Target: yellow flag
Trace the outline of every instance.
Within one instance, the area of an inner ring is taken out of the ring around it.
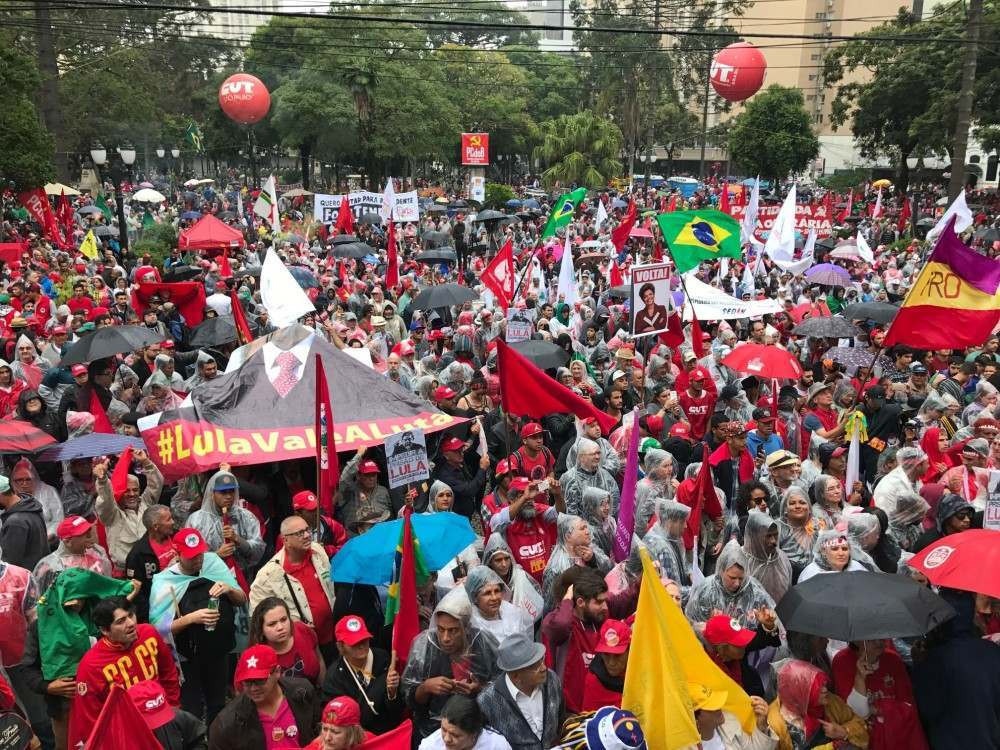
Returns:
[[[89,230],[80,247],[81,254],[90,259],[95,260],[99,257],[97,241],[94,235],[93,230]]]
[[[748,695],[710,659],[678,605],[667,595],[646,549],[639,549],[644,569],[630,651],[630,663],[626,673],[621,707],[637,714],[649,747],[665,750],[678,750],[700,742],[687,689],[687,682],[699,683],[714,691],[721,690],[729,694],[724,710],[734,713],[747,733],[753,732],[755,719]]]

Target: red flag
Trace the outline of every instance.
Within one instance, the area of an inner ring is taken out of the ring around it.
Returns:
[[[90,410],[95,419],[93,429],[94,433],[114,434],[115,431],[111,424],[106,412],[96,392],[91,387],[90,398]]]
[[[837,223],[843,224],[851,214],[853,206],[853,189],[850,189],[848,195],[847,203],[841,214],[837,218]]]
[[[697,317],[693,315],[690,329],[692,349],[699,360],[705,356],[703,333]],[[694,309],[692,304],[692,314],[694,314]]]
[[[321,357],[317,352],[316,357],[316,369],[315,426],[318,476],[317,491],[319,506],[324,514],[332,515],[334,494],[339,481],[339,465],[336,449],[336,442],[333,427],[333,412],[329,394],[328,382]]]
[[[678,209],[679,196],[675,193],[670,196],[670,200],[666,210],[667,213],[672,212]]]
[[[220,277],[224,279],[233,277],[233,273],[231,269],[228,257],[228,248],[224,248],[218,264]]]
[[[388,223],[387,238],[387,266],[385,279],[386,285],[389,289],[395,288],[399,283],[399,264],[396,237],[395,223],[391,221]]]
[[[72,242],[74,227],[74,213],[69,199],[63,190],[58,200],[58,220],[61,227],[66,247]]]
[[[111,488],[116,501],[123,495],[127,488],[127,482],[133,450],[129,444],[125,449],[119,458],[112,472],[110,479]]]
[[[572,413],[581,419],[596,418],[606,434],[618,421],[575,394],[568,388],[550,378],[522,355],[497,338],[498,366],[500,382],[501,400],[504,410],[514,415],[540,418],[552,413]]]
[[[143,282],[132,292],[132,307],[141,319],[150,298],[157,295],[174,303],[189,327],[193,327],[204,321],[204,310],[206,306],[205,285],[200,282],[186,282],[152,283]]]
[[[44,235],[50,240],[58,245],[62,245],[62,240],[51,204],[43,188],[36,188],[19,194],[18,200],[28,211],[32,218],[41,228]]]
[[[693,497],[694,506],[688,518],[686,527],[688,532],[691,536],[698,536],[700,532],[702,510],[710,497],[716,497],[714,484],[709,461],[709,450],[706,443],[703,447],[703,453],[701,466],[696,476]]]
[[[483,271],[480,276],[481,281],[494,295],[504,311],[507,310],[515,294],[515,274],[512,241],[509,237],[504,245]]]
[[[727,215],[730,214],[730,203],[728,186],[728,182],[724,182],[720,196],[719,206],[719,210]]]
[[[246,315],[238,296],[236,292],[232,290],[229,293],[231,302],[232,312],[238,335],[241,345],[247,344],[254,340]]]
[[[392,652],[400,673],[408,658],[412,642],[421,631],[419,620],[419,601],[417,595],[417,570],[415,552],[416,539],[413,534],[411,515],[413,508],[409,505],[405,505],[403,511],[404,522],[401,543],[401,549],[397,546],[398,579],[394,575],[394,584],[398,581],[398,588],[395,594],[395,612],[392,621]],[[394,586],[390,584],[390,598]]]
[[[368,739],[358,746],[359,750],[410,750],[412,741],[412,721],[408,718],[405,722],[389,732]]]
[[[619,225],[612,230],[611,235],[611,241],[616,250],[620,252],[628,240],[630,232],[634,226],[637,219],[637,209],[634,200],[630,200],[628,208]]]
[[[616,258],[613,258],[609,274],[609,282],[612,287],[623,285],[624,282],[622,274]]]
[[[663,261],[664,258],[663,253],[663,248],[662,243],[660,239],[656,239],[654,244],[653,255],[652,257],[653,261],[658,263]]]
[[[832,216],[833,208],[833,200],[834,192],[828,190],[824,197],[823,204],[826,215],[828,217]]]
[[[897,222],[897,229],[901,236],[906,232],[911,215],[911,206],[910,199],[904,195],[903,201]]]
[[[83,745],[83,750],[99,750],[115,747],[133,750],[162,750],[162,746],[148,726],[137,708],[124,689],[117,684],[113,683],[99,715],[86,741]]]
[[[349,205],[348,195],[343,195],[335,226],[336,231],[343,234],[353,234],[353,214]]]
[[[679,313],[675,310],[668,316],[668,326],[667,330],[659,334],[658,339],[662,344],[675,349],[675,356],[677,356],[679,351],[677,347],[684,342],[683,324]]]

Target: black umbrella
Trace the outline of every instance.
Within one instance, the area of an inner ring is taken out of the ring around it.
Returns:
[[[807,319],[791,330],[792,334],[814,338],[847,338],[855,336],[858,332],[854,325],[844,318],[838,317],[818,317]]]
[[[919,227],[928,229],[932,228],[936,225],[938,220],[932,217],[924,217],[917,221],[917,226]]]
[[[468,252],[475,255],[487,253],[489,250],[489,246],[484,243],[478,243],[468,247]]]
[[[469,203],[462,199],[457,199],[449,204],[449,208],[457,209],[469,207]]]
[[[357,222],[361,224],[381,225],[382,219],[380,215],[376,213],[369,212],[361,215]]]
[[[483,222],[501,219],[507,216],[499,211],[488,209],[478,213],[474,221],[477,222]]]
[[[619,286],[613,287],[608,291],[609,296],[621,299],[627,299],[631,297],[631,285],[621,285]]]
[[[878,324],[888,324],[895,318],[899,310],[898,306],[882,302],[870,302],[868,303],[858,303],[847,306],[844,310],[844,316],[850,320],[871,320]]]
[[[425,248],[434,248],[442,246],[448,243],[450,239],[450,235],[448,232],[440,231],[430,231],[425,233],[421,236],[421,240]]]
[[[345,258],[361,259],[374,252],[367,244],[359,242],[352,242],[354,243],[341,244],[334,246],[332,253],[334,257]]]
[[[157,332],[143,326],[112,326],[99,329],[73,344],[62,358],[60,364],[64,366],[80,363],[86,363],[110,357],[120,353],[135,351],[164,340],[164,337]]]
[[[163,281],[166,283],[178,282],[192,279],[198,276],[203,271],[200,268],[191,266],[173,266],[163,272]]]
[[[335,235],[330,241],[331,244],[335,246],[352,243],[356,243],[359,241],[358,237],[352,234]]]
[[[222,211],[217,216],[220,220],[227,221],[235,219],[236,217],[235,213],[231,211]]]
[[[410,305],[413,309],[428,310],[437,308],[448,307],[477,299],[478,294],[467,287],[452,283],[446,283],[423,288]]]
[[[193,348],[200,348],[216,346],[236,341],[238,337],[234,322],[229,317],[216,317],[207,319],[193,329],[188,344]]]
[[[974,235],[974,239],[981,240],[985,243],[991,243],[1000,240],[1000,231],[995,227],[984,227],[977,230]]]
[[[511,347],[541,369],[554,369],[565,365],[569,359],[569,353],[554,343],[542,340],[526,340],[511,344]]]
[[[457,262],[457,253],[453,248],[447,247],[440,247],[428,250],[417,255],[415,259],[419,262],[427,264],[438,263],[453,263]]]
[[[776,606],[776,613],[787,630],[846,641],[875,640],[888,638],[920,636],[954,616],[955,612],[948,603],[928,588],[917,583],[908,577],[863,571],[853,571],[818,575],[790,589]]]
[[[93,230],[96,237],[102,237],[113,236],[115,237],[119,236],[119,232],[118,228],[108,225],[99,225]]]
[[[425,209],[425,212],[430,213],[447,213],[448,209],[444,206],[434,204]]]

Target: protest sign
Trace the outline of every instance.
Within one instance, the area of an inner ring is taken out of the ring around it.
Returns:
[[[656,334],[666,331],[672,306],[672,296],[670,287],[671,263],[663,263],[634,267],[632,278],[632,336],[642,336]]]
[[[533,333],[533,325],[531,320],[525,315],[524,311],[512,308],[507,311],[507,320],[505,340],[509,343],[514,343],[530,339]]]
[[[833,235],[832,217],[826,206],[822,203],[810,203],[806,204],[798,203],[795,208],[795,230],[805,238],[811,228],[816,231],[817,239],[829,238]],[[770,232],[779,214],[781,207],[780,203],[776,205],[759,205],[755,235],[760,241],[764,241],[768,232]],[[738,221],[742,222],[747,206],[734,205],[729,208],[731,215]]]
[[[386,437],[385,444],[389,488],[392,489],[429,479],[429,467],[424,432],[419,429],[405,431]]]
[[[325,224],[335,222],[342,200],[344,196],[316,193],[314,197],[314,220]],[[382,194],[366,191],[348,193],[348,204],[356,219],[365,213],[377,213],[382,207]],[[419,210],[418,199],[416,191],[396,194],[393,215],[395,221],[402,222],[417,221],[419,217]]]

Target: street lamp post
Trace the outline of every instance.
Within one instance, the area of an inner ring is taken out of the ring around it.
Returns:
[[[119,232],[119,242],[123,253],[128,251],[128,231],[124,209],[124,200],[122,188],[122,181],[129,176],[137,155],[134,147],[129,144],[125,144],[117,149],[122,165],[112,162],[109,172],[114,185]],[[102,167],[108,162],[107,151],[102,145],[96,144],[91,150],[91,157],[96,167]]]

